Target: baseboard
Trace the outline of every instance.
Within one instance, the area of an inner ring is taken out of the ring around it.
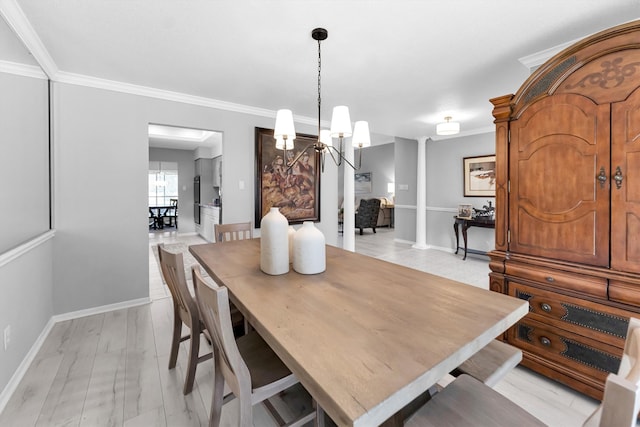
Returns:
[[[5,387],[0,394],[0,414],[2,412],[32,363],[54,325],[59,322],[117,310],[127,308],[134,307],[150,303],[151,301],[149,297],[148,297],[111,304],[52,316],[49,320],[36,340],[18,367]]]
[[[3,413],[5,407],[32,363],[48,335],[56,322],[51,317],[38,337],[12,376],[0,395],[0,413]]]
[[[106,305],[62,314],[53,316],[54,323],[88,316],[117,310],[127,308],[134,307],[150,303],[151,301],[149,297],[142,298]]]

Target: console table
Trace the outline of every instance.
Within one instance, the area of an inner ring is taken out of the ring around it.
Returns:
[[[495,220],[493,219],[479,217],[471,219],[461,218],[454,216],[455,221],[453,226],[454,228],[456,239],[456,249],[455,254],[457,254],[460,248],[459,243],[459,225],[462,225],[462,233],[464,245],[464,255],[463,260],[466,260],[467,253],[475,253],[485,255],[486,252],[467,248],[467,232],[468,228],[473,227],[490,228],[495,229]]]

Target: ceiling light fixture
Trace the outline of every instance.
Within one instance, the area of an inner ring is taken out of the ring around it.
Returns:
[[[356,121],[353,134],[348,106],[334,106],[330,130],[321,130],[321,41],[327,39],[329,33],[323,28],[315,28],[311,34],[312,38],[318,42],[318,99],[317,103],[318,111],[318,139],[300,151],[292,161],[286,164],[289,170],[301,157],[306,150],[311,147],[321,156],[321,167],[324,172],[324,164],[325,154],[329,153],[335,163],[338,167],[344,162],[355,170],[361,169],[362,149],[371,145],[368,123],[364,121]],[[294,126],[292,110],[282,109],[277,111],[274,133],[277,148],[285,151],[283,158],[287,158],[286,151],[293,149],[296,135]],[[344,157],[344,139],[353,135],[351,143],[360,149],[357,167]],[[339,145],[336,149],[332,143],[332,138],[339,138]]]
[[[445,116],[445,122],[439,123],[436,127],[436,131],[437,135],[452,135],[460,133],[460,122],[452,122],[452,116]]]

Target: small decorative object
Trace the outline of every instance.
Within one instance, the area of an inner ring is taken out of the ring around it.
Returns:
[[[305,221],[300,229],[298,229],[294,235],[293,242],[293,269],[300,274],[316,274],[325,271],[326,267],[326,257],[325,238],[322,232],[315,227],[313,222],[309,221]]]
[[[494,219],[495,209],[492,205],[492,201],[487,201],[489,205],[483,205],[483,209],[479,209],[473,208],[474,213],[474,217],[479,218],[490,220]]]
[[[296,232],[295,228],[293,226],[289,226],[288,229],[288,233],[289,253],[289,262],[292,263],[293,261],[294,256],[293,247],[293,239]]]
[[[262,218],[261,225],[261,229],[260,268],[264,273],[272,275],[279,275],[289,273],[289,259],[288,222],[286,218],[279,212],[279,208],[271,207],[269,213]]]
[[[472,215],[473,209],[472,205],[468,204],[460,204],[458,207],[458,218],[465,219],[472,219]]]

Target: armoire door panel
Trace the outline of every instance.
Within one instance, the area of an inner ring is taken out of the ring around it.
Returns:
[[[609,259],[609,204],[608,181],[601,185],[597,178],[601,168],[605,167],[605,174],[609,173],[610,113],[609,105],[596,105],[589,99],[572,93],[544,98],[533,104],[516,120],[511,122],[510,173],[510,211],[509,226],[511,237],[509,251],[595,265],[607,266]]]
[[[611,268],[618,270],[636,272],[640,272],[640,89],[636,89],[624,102],[612,104],[612,132],[611,177],[612,181],[611,186]]]

